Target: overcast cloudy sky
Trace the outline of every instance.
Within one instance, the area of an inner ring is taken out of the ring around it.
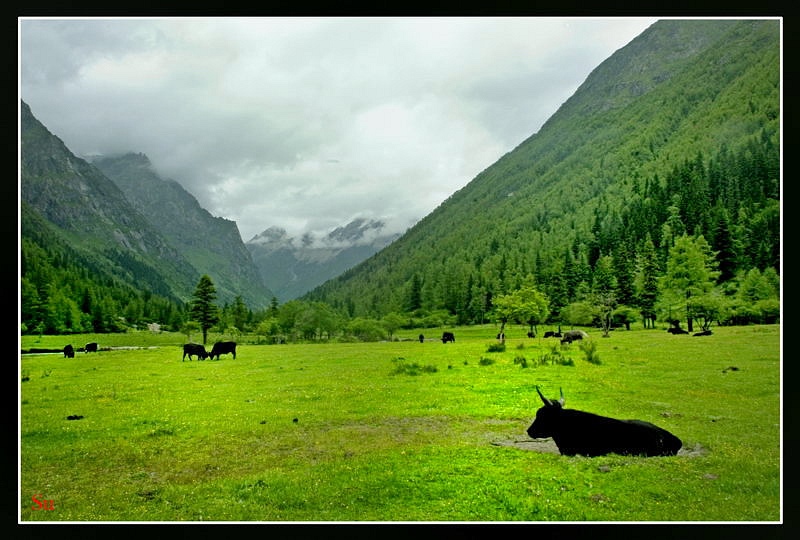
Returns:
[[[273,224],[295,234],[306,231],[325,232],[358,217],[384,220],[393,232],[402,232],[539,128],[600,63],[655,22],[654,18],[410,18],[266,18],[74,19],[20,19],[20,96],[39,120],[78,156],[132,151],[146,153],[161,176],[179,181],[210,213],[236,221],[244,242]]]

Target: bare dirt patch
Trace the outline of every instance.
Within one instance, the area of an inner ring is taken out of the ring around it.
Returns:
[[[539,452],[545,453],[560,454],[558,448],[552,439],[522,440],[513,439],[511,440],[503,440],[491,442],[493,445],[498,446],[514,447],[523,450]]]

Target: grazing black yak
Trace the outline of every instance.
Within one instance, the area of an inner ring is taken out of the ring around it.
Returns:
[[[561,341],[562,344],[566,343],[568,344],[572,342],[572,341],[581,340],[590,336],[587,333],[581,330],[569,330],[563,334]]]
[[[234,359],[236,359],[236,343],[231,341],[227,342],[218,342],[214,344],[211,351],[208,356],[212,361],[216,355],[218,361],[221,354],[226,354],[231,353]]]
[[[188,356],[191,362],[192,360],[192,356],[197,356],[198,360],[203,360],[207,358],[208,354],[203,345],[199,344],[188,343],[183,346],[183,354],[182,361]]]

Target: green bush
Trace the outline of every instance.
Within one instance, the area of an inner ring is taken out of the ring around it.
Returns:
[[[581,340],[579,343],[579,347],[584,354],[585,360],[590,363],[598,365],[601,364],[599,353],[597,353],[597,343],[593,340]]]
[[[421,365],[416,362],[407,363],[404,358],[399,357],[392,360],[397,366],[391,371],[392,375],[402,374],[415,376],[424,373],[434,373],[439,370],[433,365]]]
[[[538,366],[553,365],[575,366],[572,358],[564,355],[561,350],[559,345],[551,345],[550,351],[539,357],[538,362]]]

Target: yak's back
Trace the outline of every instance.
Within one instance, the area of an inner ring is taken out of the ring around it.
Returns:
[[[682,442],[670,432],[651,423],[639,420],[620,420],[584,412],[566,409],[562,411],[570,420],[563,422],[558,434],[554,434],[553,438],[562,455],[572,455],[597,456],[608,454],[659,456],[675,455],[682,446]]]

